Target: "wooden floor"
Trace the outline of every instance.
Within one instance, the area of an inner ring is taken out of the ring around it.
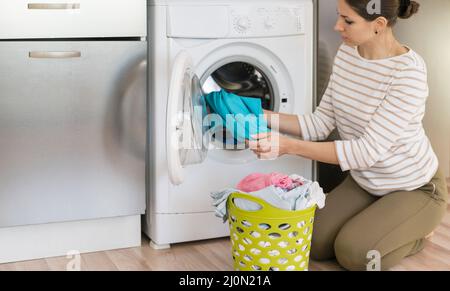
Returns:
[[[157,251],[150,248],[148,239],[144,237],[141,247],[128,249],[109,251],[81,255],[81,270],[151,270],[212,271],[227,271],[232,270],[232,259],[230,253],[231,244],[228,239],[220,239],[180,244],[174,244],[170,250]],[[447,209],[447,213],[442,223],[436,230],[433,236],[427,241],[425,249],[416,255],[405,259],[399,265],[392,269],[396,271],[409,270],[443,270],[450,271],[450,204]],[[69,260],[64,257],[53,258],[6,264],[0,264],[0,270],[65,270]],[[318,262],[310,261],[310,270],[316,271],[321,270],[343,270],[335,261],[325,262]],[[450,178],[448,182],[450,194]]]

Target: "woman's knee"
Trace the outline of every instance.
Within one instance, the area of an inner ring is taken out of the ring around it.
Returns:
[[[369,255],[372,255],[371,251],[371,246],[366,243],[358,238],[361,234],[348,229],[347,230],[345,226],[339,233],[334,243],[334,250],[336,258],[339,264],[343,267],[348,270],[355,271],[366,271],[369,259]]]

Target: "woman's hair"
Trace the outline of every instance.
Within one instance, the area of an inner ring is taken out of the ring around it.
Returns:
[[[419,9],[420,4],[415,1],[405,0],[375,0],[375,2],[372,0],[345,0],[350,7],[357,13],[362,17],[368,21],[372,21],[380,17],[385,17],[388,21],[388,25],[392,27],[396,23],[398,18],[406,19],[417,13]],[[374,7],[380,10],[374,9],[374,13],[370,7],[373,3]],[[376,1],[379,1],[380,7],[376,7]]]

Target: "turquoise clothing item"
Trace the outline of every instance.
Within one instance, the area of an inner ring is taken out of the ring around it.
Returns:
[[[222,119],[226,128],[238,142],[243,142],[246,140],[253,140],[252,136],[257,134],[271,132],[264,117],[261,100],[257,98],[243,97],[221,90],[222,91],[215,92],[205,95],[206,104],[210,107],[212,113],[218,114]]]

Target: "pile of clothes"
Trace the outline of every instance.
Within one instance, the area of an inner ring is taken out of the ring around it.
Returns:
[[[214,203],[216,216],[222,218],[224,222],[228,219],[226,203],[230,194],[238,192],[251,195],[260,198],[274,207],[281,209],[294,211],[307,209],[316,206],[322,209],[325,205],[325,201],[326,197],[322,189],[317,182],[313,182],[295,174],[289,176],[284,174],[278,173],[264,174],[256,173],[248,176],[238,183],[236,188],[225,189],[221,191],[211,193]],[[235,199],[235,205],[241,209],[251,211],[256,211],[262,209],[259,204],[243,199]]]

